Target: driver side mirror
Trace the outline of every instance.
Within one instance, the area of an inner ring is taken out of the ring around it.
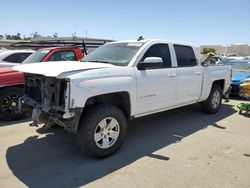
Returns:
[[[137,67],[138,67],[139,70],[153,69],[156,68],[162,68],[163,64],[163,59],[160,57],[148,57],[144,59],[144,61],[139,63]]]

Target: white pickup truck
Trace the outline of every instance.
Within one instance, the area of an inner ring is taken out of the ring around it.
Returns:
[[[33,107],[33,112],[32,116],[34,123],[43,123],[47,124],[55,123],[60,125],[76,135],[78,144],[82,150],[94,157],[105,157],[115,152],[121,145],[126,135],[127,121],[131,119],[167,110],[195,103],[200,103],[204,111],[211,114],[218,112],[221,104],[223,94],[227,91],[230,85],[231,75],[231,67],[225,66],[207,66],[199,62],[193,48],[189,45],[177,42],[173,42],[162,40],[143,40],[139,41],[130,41],[112,42],[100,47],[84,58],[83,62],[62,62],[40,63],[18,66],[13,69],[25,72],[25,95],[23,98],[26,103]]]

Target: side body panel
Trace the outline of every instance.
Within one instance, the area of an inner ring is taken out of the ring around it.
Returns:
[[[223,80],[225,81],[224,85],[223,94],[227,92],[228,88],[230,87],[231,79],[231,67],[229,66],[207,66],[209,67],[204,67],[204,71],[203,76],[204,76],[202,88],[202,93],[200,98],[199,101],[203,101],[207,99],[211,90],[213,82],[217,80]]]

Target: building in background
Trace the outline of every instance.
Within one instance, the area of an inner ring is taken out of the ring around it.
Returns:
[[[110,39],[90,38],[79,37],[73,36],[75,37],[39,37],[33,38],[30,40],[12,40],[0,39],[0,49],[32,49],[37,50],[41,48],[48,47],[49,44],[45,44],[43,46],[42,43],[50,43],[52,47],[53,46],[60,46],[60,43],[77,43],[86,44],[86,47],[88,51],[89,52],[93,51],[93,50],[102,45],[114,41]],[[22,45],[14,45],[17,43],[22,43]],[[34,43],[40,43],[40,45],[34,45]],[[61,44],[61,46],[65,45],[66,44]],[[31,43],[30,45],[28,44]]]
[[[204,48],[214,48],[216,50],[216,54],[221,54],[225,53],[225,50],[223,46],[221,45],[201,45],[200,48],[200,54]]]
[[[228,46],[228,53],[234,53],[238,56],[246,56],[250,55],[249,46],[247,44],[243,43],[234,43],[236,44],[232,44],[229,48]]]
[[[201,45],[199,48],[199,52],[201,53],[204,48],[214,48],[216,50],[216,54],[223,55],[231,54],[235,54],[237,56],[250,56],[250,46],[247,45],[249,44],[243,43],[235,43],[227,46],[219,45]]]

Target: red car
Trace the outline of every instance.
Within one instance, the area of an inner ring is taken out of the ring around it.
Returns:
[[[15,120],[23,118],[26,113],[26,109],[18,105],[18,101],[23,94],[24,78],[24,73],[12,70],[12,68],[0,68],[0,119],[5,120]],[[71,46],[64,46],[62,47],[54,47],[46,48],[39,50],[35,52],[26,59],[23,63],[34,63],[38,62],[59,61],[77,61],[81,60],[84,56],[80,48]]]

